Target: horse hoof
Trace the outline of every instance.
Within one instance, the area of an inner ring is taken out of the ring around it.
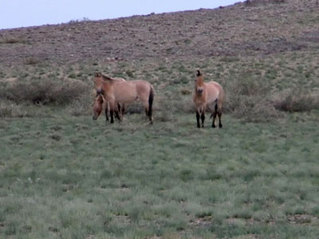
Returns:
[[[212,125],[212,128],[216,128],[216,126],[214,125]]]
[[[221,123],[219,126],[219,128],[222,128],[223,127]]]

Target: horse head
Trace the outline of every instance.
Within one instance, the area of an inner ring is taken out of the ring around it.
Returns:
[[[95,99],[95,101],[93,107],[93,120],[97,120],[97,119],[101,113],[102,111],[104,99],[102,95],[98,95]]]
[[[112,83],[113,81],[113,79],[109,77],[104,75],[100,72],[96,72],[93,79],[94,85],[96,92],[97,97],[99,95],[104,94],[105,88],[105,83]]]
[[[197,72],[195,82],[195,91],[197,95],[202,95],[202,94],[204,90],[204,82],[202,74],[200,71],[201,70],[197,70]]]

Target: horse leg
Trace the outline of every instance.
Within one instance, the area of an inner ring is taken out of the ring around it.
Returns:
[[[205,111],[202,111],[201,114],[201,118],[202,128],[204,128],[205,115]]]
[[[219,128],[222,128],[221,118],[222,114],[222,112],[220,111],[218,112],[219,124]]]
[[[151,85],[150,90],[148,101],[148,114],[151,125],[153,123],[152,110],[153,103],[154,99],[154,90],[152,86]]]
[[[217,127],[215,125],[215,121],[217,113],[215,112],[213,112],[212,116],[213,114],[212,127],[213,128]]]
[[[105,106],[105,113],[106,121],[109,121],[108,110],[108,103],[106,103]]]
[[[115,111],[115,115],[118,120],[121,121],[122,121],[122,119],[120,115],[121,113],[121,107],[120,103],[117,103],[117,110]]]
[[[215,126],[215,122],[217,114],[217,103],[214,108],[215,108],[213,113],[212,114],[213,118],[212,123],[212,128],[213,128],[217,127]]]
[[[121,109],[122,119],[125,113],[125,104],[122,104],[121,107]]]
[[[197,126],[199,129],[200,127],[200,115],[198,109],[196,112]]]
[[[112,109],[110,109],[110,123],[114,123],[114,110]]]

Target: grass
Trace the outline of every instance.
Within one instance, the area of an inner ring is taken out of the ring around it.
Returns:
[[[1,172],[0,203],[0,233],[3,237],[32,238],[50,237],[55,238],[151,238],[155,236],[162,238],[225,238],[254,235],[254,238],[285,238],[288,234],[293,238],[314,238],[318,233],[318,169],[316,161],[318,153],[318,131],[313,130],[316,126],[316,121],[299,122],[293,118],[274,124],[243,123],[228,116],[225,117],[225,128],[218,130],[207,128],[199,130],[195,127],[194,115],[179,113],[174,121],[157,122],[152,126],[146,125],[139,114],[128,115],[125,123],[106,126],[104,120],[92,121],[89,116],[72,117],[66,114],[56,117],[33,119],[3,119],[0,124],[1,138],[1,145],[6,145],[1,152],[0,168]]]
[[[317,239],[319,233],[318,150],[319,89],[317,13],[314,9],[315,1],[273,1],[257,0],[247,4],[241,4],[216,10],[201,10],[190,12],[144,16],[97,22],[84,21],[54,26],[1,31],[0,46],[6,54],[1,54],[0,79],[0,238],[133,238],[154,239],[209,238],[266,239],[298,238]],[[123,123],[108,124],[101,118],[97,121],[92,120],[93,85],[91,80],[93,73],[98,71],[129,80],[140,79],[149,81],[155,87],[154,125],[148,125],[141,107],[136,104],[129,107]],[[224,87],[226,94],[223,119],[224,129],[197,129],[192,101],[195,69],[201,69],[206,80],[216,80]]]

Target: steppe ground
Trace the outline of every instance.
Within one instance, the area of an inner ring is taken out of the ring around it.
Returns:
[[[298,1],[254,0],[225,8],[143,16],[101,21],[73,21],[67,24],[16,29],[0,30],[0,238],[146,238],[150,239],[203,238],[235,238],[239,239],[294,238],[317,239],[319,234],[319,129],[319,90],[319,9],[315,1]],[[155,86],[154,125],[149,125],[141,107],[137,103],[128,107],[124,122],[111,124],[102,116],[96,121],[92,121],[92,105],[94,97],[92,75],[97,71],[131,80],[142,79],[151,82]],[[191,98],[196,69],[201,69],[207,80],[215,80],[223,85],[227,96],[223,116],[223,128],[212,129],[207,115],[205,128],[198,130]]]

